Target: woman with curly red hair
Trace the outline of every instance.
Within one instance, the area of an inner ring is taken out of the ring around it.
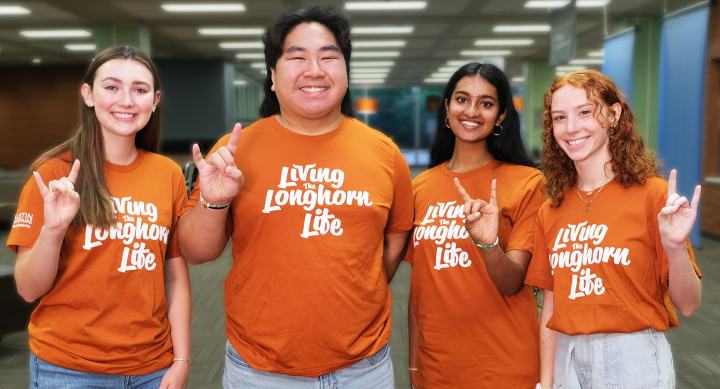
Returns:
[[[525,282],[545,291],[540,327],[541,387],[586,388],[614,387],[631,388],[674,388],[675,382],[671,351],[663,332],[679,324],[674,307],[687,317],[700,306],[701,284],[700,275],[687,237],[695,219],[701,186],[696,188],[691,204],[675,191],[676,171],[671,171],[668,183],[657,174],[659,165],[636,132],[633,114],[610,79],[596,71],[586,70],[567,74],[557,79],[545,95],[544,132],[544,167],[547,181],[544,189],[549,199],[540,209],[535,224],[535,249]]]

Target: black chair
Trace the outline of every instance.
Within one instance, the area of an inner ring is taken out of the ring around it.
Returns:
[[[183,171],[188,197],[189,198],[198,178],[199,172],[193,160],[185,164]]]

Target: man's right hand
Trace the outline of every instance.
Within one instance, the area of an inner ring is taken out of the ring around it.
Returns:
[[[244,183],[244,179],[242,173],[236,168],[234,156],[237,150],[242,128],[241,124],[236,124],[227,145],[219,148],[216,152],[208,156],[207,160],[203,160],[198,144],[193,144],[193,158],[199,173],[199,184],[202,192],[202,196],[207,203],[217,205],[221,205],[229,203],[237,194]]]

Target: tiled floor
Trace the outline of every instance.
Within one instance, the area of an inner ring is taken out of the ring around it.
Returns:
[[[677,379],[679,388],[708,389],[720,387],[720,241],[703,239],[703,249],[696,249],[697,261],[703,273],[703,302],[701,307],[691,318],[682,318],[680,327],[668,331],[668,337],[673,349]],[[193,301],[192,340],[192,356],[194,360],[189,377],[188,388],[221,388],[225,339],[224,328],[224,316],[223,281],[230,267],[231,261],[229,247],[217,261],[190,267]],[[394,303],[392,308],[393,324],[391,336],[391,345],[397,388],[408,389],[407,366],[407,303],[409,292],[410,265],[403,263],[391,285]],[[0,389],[28,388],[28,361],[27,332],[21,332],[3,337],[0,347]],[[8,249],[0,248],[0,265],[13,265],[15,256]],[[6,242],[6,233],[0,233],[0,241]]]

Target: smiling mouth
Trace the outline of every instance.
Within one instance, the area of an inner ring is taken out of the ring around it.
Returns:
[[[122,119],[129,119],[134,117],[138,114],[128,113],[120,113],[115,112],[111,113],[117,118]]]
[[[585,142],[590,137],[587,137],[583,138],[575,140],[571,140],[567,141],[568,144],[572,146],[581,144]]]
[[[320,92],[325,91],[329,88],[325,87],[304,87],[299,89],[302,91],[305,92]]]
[[[480,123],[469,121],[464,120],[460,120],[460,123],[465,126],[468,127],[477,128],[475,127],[480,127],[481,125]]]

